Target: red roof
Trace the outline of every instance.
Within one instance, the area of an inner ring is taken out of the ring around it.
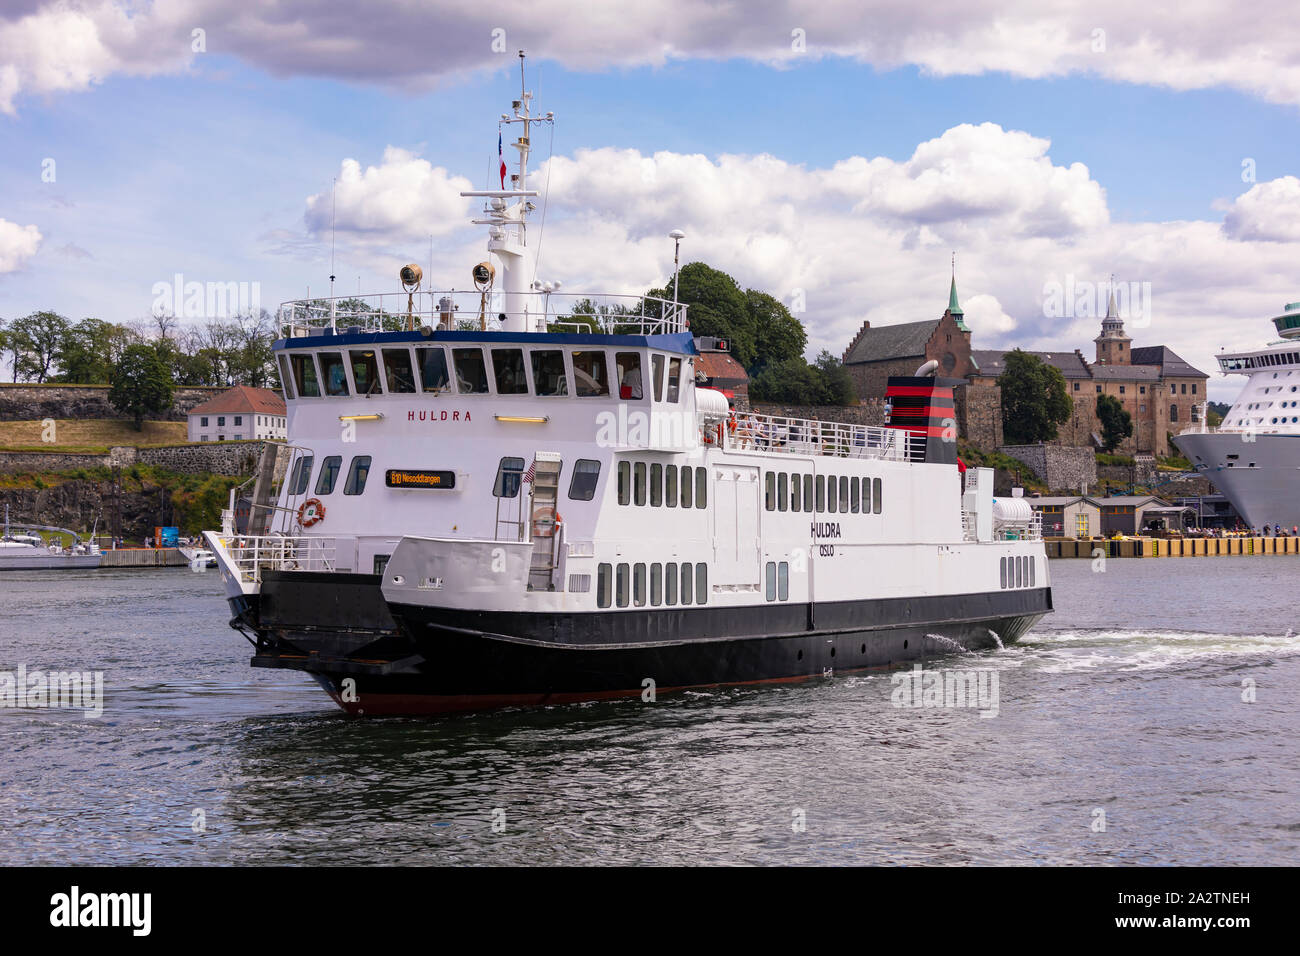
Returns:
[[[724,352],[704,351],[699,354],[696,361],[697,370],[701,371],[710,379],[717,379],[746,381],[748,376],[744,368],[730,353]]]
[[[217,414],[244,413],[282,416],[286,414],[286,405],[281,395],[273,390],[243,386],[235,386],[212,399],[190,409],[188,414]]]

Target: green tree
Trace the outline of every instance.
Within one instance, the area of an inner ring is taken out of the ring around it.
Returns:
[[[71,324],[68,319],[52,311],[38,311],[13,321],[8,331],[9,347],[14,353],[14,377],[16,382],[20,377],[43,384],[54,376],[62,344]]]
[[[823,379],[818,370],[799,357],[770,363],[750,381],[749,393],[752,400],[788,404],[823,404],[827,401],[823,388]]]
[[[59,381],[75,384],[103,384],[109,382],[112,370],[126,346],[138,340],[135,333],[121,325],[94,318],[85,318],[68,329],[60,346],[58,362],[60,368]]]
[[[745,292],[747,326],[751,329],[754,338],[756,355],[753,368],[747,365],[747,369],[753,374],[769,363],[782,361],[802,356],[807,344],[807,334],[801,322],[790,313],[783,303],[768,294],[751,289]]]
[[[857,400],[856,389],[851,375],[839,360],[827,350],[823,350],[818,356],[814,365],[821,379],[821,388],[824,404],[845,406],[855,404]]]
[[[754,366],[758,353],[753,317],[749,309],[746,295],[732,277],[701,262],[692,262],[681,268],[678,285],[678,301],[688,304],[687,316],[693,336],[714,336],[727,340],[731,354],[748,370]],[[671,280],[665,289],[649,290],[648,296],[672,300],[673,286]]]
[[[1037,356],[1017,349],[1005,355],[1006,368],[997,381],[1001,389],[1004,437],[1008,444],[1032,444],[1056,439],[1059,425],[1070,419],[1072,407],[1060,369],[1042,362]]]
[[[1119,400],[1113,396],[1103,394],[1096,397],[1096,413],[1102,429],[1102,450],[1107,453],[1111,452],[1133,433],[1132,417]]]
[[[172,402],[172,382],[169,368],[157,349],[148,345],[138,344],[127,347],[113,371],[109,396],[110,404],[133,419],[135,430],[141,431],[146,415],[159,415],[169,410]]]

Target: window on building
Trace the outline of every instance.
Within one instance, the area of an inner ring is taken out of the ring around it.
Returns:
[[[217,421],[218,427],[224,427],[226,424],[226,420],[225,416],[219,416]]]
[[[569,492],[569,497],[574,500],[589,501],[593,499],[598,483],[601,465],[598,460],[580,459],[575,462]]]
[[[319,496],[329,495],[333,492],[341,467],[341,456],[327,456],[323,461],[321,470],[315,488],[315,494]]]
[[[371,456],[357,456],[352,459],[344,490],[344,495],[358,495],[363,494],[371,464]]]
[[[415,381],[410,350],[403,348],[387,348],[382,351],[386,388],[389,393],[415,393]],[[444,387],[446,382],[445,361],[441,348],[436,350],[442,360],[442,379]]]
[[[563,354],[561,350],[539,349],[531,352],[532,368],[536,394],[541,397],[564,396],[569,394],[567,378],[565,371]]]
[[[1141,394],[1145,394],[1146,392],[1146,387],[1144,386],[1139,386],[1139,393]]]
[[[1073,385],[1073,390],[1075,391],[1079,391],[1080,389],[1080,383],[1078,382],[1074,382]]]
[[[1126,386],[1120,384],[1119,389],[1119,394],[1124,395],[1126,392]]]
[[[1102,386],[1099,384],[1095,386],[1096,391],[1099,395],[1102,391]]]
[[[200,420],[201,427],[208,427],[209,423],[208,417],[204,416],[205,417],[201,417],[201,422]]]
[[[324,381],[326,395],[333,397],[345,397],[349,394],[342,354],[338,352],[320,352],[319,357],[321,365],[321,374]]]
[[[500,460],[498,470],[493,489],[493,496],[501,498],[516,498],[520,492],[524,470],[524,459],[520,457],[504,457]]]
[[[605,353],[601,351],[573,351],[572,356],[576,396],[581,397],[597,397],[610,395]]]
[[[1170,405],[1170,421],[1174,422],[1178,421],[1178,407],[1175,405]]]
[[[1193,383],[1191,386],[1191,393],[1195,395],[1196,393],[1197,395],[1197,384]]]

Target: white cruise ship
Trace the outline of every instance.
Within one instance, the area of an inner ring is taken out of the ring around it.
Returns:
[[[701,383],[685,305],[647,297],[562,296],[536,281],[533,191],[526,188],[531,127],[552,117],[532,117],[529,93],[522,92],[501,124],[519,127],[517,172],[502,187],[465,194],[484,199],[489,256],[471,269],[474,292],[424,291],[415,266],[400,270],[407,291],[369,298],[286,303],[275,348],[288,409],[287,463],[265,455],[252,486],[249,526],[237,531],[232,505],[221,530],[204,533],[221,569],[236,628],[254,645],[253,666],[305,670],[350,714],[418,714],[608,698],[693,687],[819,678],[1016,640],[1052,607],[1047,561],[1035,514],[1024,499],[994,500],[991,469],[961,470],[956,453],[952,387],[929,366],[889,383],[893,418],[882,428],[735,413],[723,392]]]
[[[1254,528],[1300,527],[1300,302],[1294,302],[1271,320],[1281,338],[1259,350],[1218,354],[1218,360],[1222,373],[1247,375],[1247,382],[1218,428],[1208,428],[1203,408],[1199,425],[1188,429],[1174,439],[1176,444],[1197,470],[1223,493],[1246,522]]]

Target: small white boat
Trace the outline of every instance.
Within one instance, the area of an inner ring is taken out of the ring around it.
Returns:
[[[67,569],[90,569],[100,567],[102,553],[92,538],[87,542],[82,542],[77,534],[67,529],[42,526],[20,526],[26,529],[11,534],[8,506],[5,506],[4,534],[0,538],[0,571],[18,570]],[[58,532],[71,535],[76,543],[67,549],[54,541],[46,542],[35,530]]]

